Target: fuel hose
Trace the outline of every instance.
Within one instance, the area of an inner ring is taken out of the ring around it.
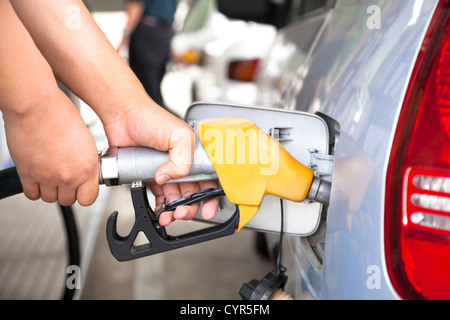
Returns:
[[[68,261],[68,265],[73,265],[80,266],[80,247],[78,231],[73,211],[71,206],[64,206],[57,204],[62,215],[67,239]],[[15,167],[11,167],[0,171],[0,200],[23,192],[22,185],[19,176]],[[72,300],[75,292],[75,288],[71,289],[65,284],[65,288],[61,298],[63,300]]]

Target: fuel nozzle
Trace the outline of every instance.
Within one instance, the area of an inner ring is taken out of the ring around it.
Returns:
[[[276,140],[249,120],[237,117],[222,117],[202,120],[197,127],[197,134],[192,165],[187,177],[172,180],[171,182],[187,182],[218,179],[228,200],[239,207],[240,216],[239,220],[238,231],[250,221],[257,212],[265,195],[272,195],[295,202],[301,202],[306,199],[328,205],[330,192],[330,182],[316,176],[313,170],[299,162]],[[127,148],[111,148],[99,155],[99,182],[109,185],[117,185],[142,181],[152,181],[160,165],[169,160],[168,153],[147,148],[129,147]]]
[[[221,224],[186,234],[175,236],[169,235],[159,223],[158,214],[163,211],[154,212],[150,207],[146,194],[144,181],[152,181],[159,166],[169,159],[168,153],[146,148],[131,147],[111,149],[99,155],[100,174],[98,182],[110,185],[131,183],[131,191],[135,213],[135,223],[129,235],[124,237],[119,234],[116,227],[118,212],[111,213],[107,223],[107,240],[112,253],[120,262],[179,248],[229,235],[241,229],[252,219],[257,212],[265,195],[270,195],[296,202],[301,202],[307,199],[327,205],[330,191],[330,183],[314,176],[313,170],[299,162],[274,139],[248,119],[235,117],[204,119],[197,126],[197,136],[201,143],[195,145],[194,158],[188,177],[171,181],[180,182],[209,180],[218,178],[222,188],[208,189],[164,205],[162,210],[171,211],[178,206],[205,200],[223,194],[236,206],[234,214]],[[270,275],[260,283],[272,282],[283,283],[283,272]],[[134,246],[134,240],[140,232],[144,233],[150,243],[138,246]]]

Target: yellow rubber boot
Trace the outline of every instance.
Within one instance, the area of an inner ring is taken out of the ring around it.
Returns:
[[[253,122],[243,118],[232,117],[207,119],[201,121],[197,129],[197,133],[217,173],[220,182],[228,200],[239,206],[240,216],[238,231],[250,221],[257,212],[264,196],[268,194],[297,202],[303,201],[308,193],[313,179],[313,171],[296,160],[275,140],[256,126]]]

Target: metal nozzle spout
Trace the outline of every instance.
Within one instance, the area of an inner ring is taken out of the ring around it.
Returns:
[[[309,191],[306,197],[306,199],[320,203],[326,206],[330,205],[329,204],[330,195],[331,191],[331,183],[318,177],[314,177]]]

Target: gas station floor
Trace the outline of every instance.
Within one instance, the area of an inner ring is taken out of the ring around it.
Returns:
[[[97,202],[91,207],[86,208],[75,205],[74,210],[81,242],[81,289],[76,291],[75,299],[86,300],[117,300],[140,299],[153,300],[157,299],[178,300],[240,299],[238,292],[242,284],[254,278],[262,278],[268,270],[275,267],[260,256],[255,249],[255,232],[244,230],[231,236],[127,262],[118,262],[111,254],[107,245],[105,232],[107,216],[116,209],[119,213],[118,226],[119,233],[126,233],[134,221],[130,195],[126,186],[103,189]],[[7,300],[49,300],[59,299],[64,288],[67,264],[66,255],[65,237],[58,209],[54,204],[48,204],[40,201],[34,202],[27,199],[21,194],[1,201],[0,210],[0,299]],[[168,228],[169,234],[180,234],[193,227],[206,227],[200,222],[196,221],[178,222]]]
[[[174,299],[178,300],[189,299],[240,299],[238,292],[242,284],[254,278],[261,278],[273,266],[259,256],[254,248],[255,233],[251,231],[242,231],[231,236],[214,240],[197,245],[183,248],[127,262],[119,262],[114,259],[108,249],[104,232],[105,228],[106,218],[112,211],[118,210],[119,214],[118,229],[119,233],[126,232],[134,221],[134,215],[131,210],[131,202],[128,189],[124,188],[111,189],[104,216],[100,225],[100,229],[94,249],[93,256],[80,299]],[[184,233],[195,225],[199,227],[206,227],[204,223],[192,221],[182,221],[168,227],[168,232],[173,235]]]

